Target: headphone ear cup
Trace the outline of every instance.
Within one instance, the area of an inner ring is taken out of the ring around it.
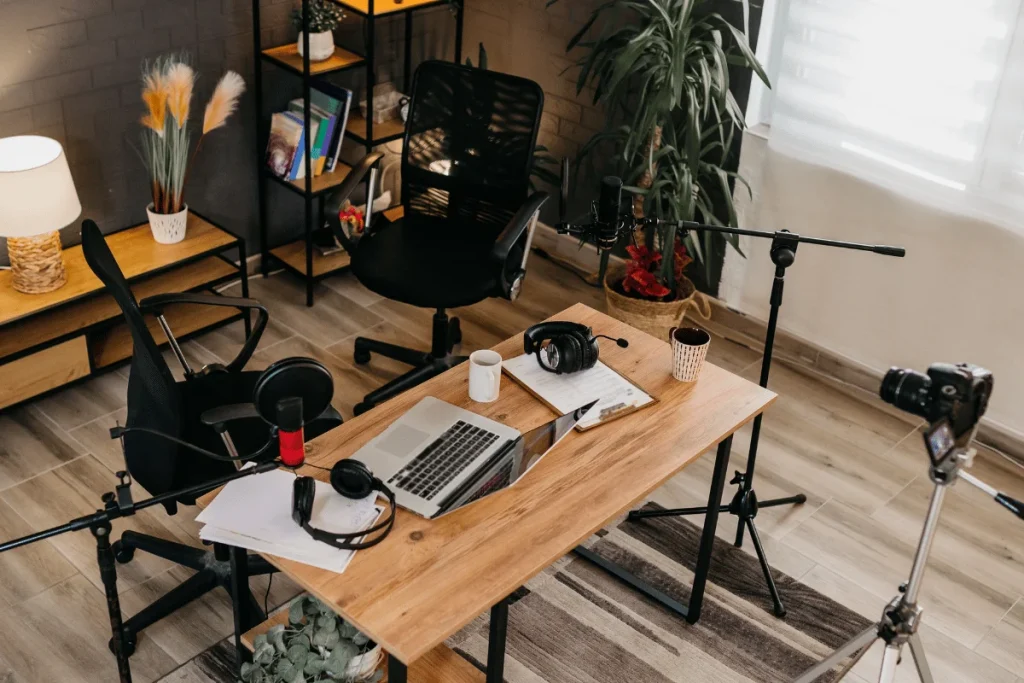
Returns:
[[[580,346],[578,337],[574,332],[559,336],[560,347],[563,351],[562,361],[559,364],[558,373],[573,373],[579,370],[583,355],[583,348]]]
[[[349,458],[338,461],[332,468],[330,475],[331,485],[338,493],[347,498],[359,500],[369,495],[373,492],[376,479],[365,464],[357,460]]]
[[[300,526],[308,524],[312,516],[313,504],[315,496],[315,480],[310,477],[297,477],[293,484],[292,513],[293,520]]]
[[[586,333],[581,341],[584,350],[583,359],[580,370],[585,370],[593,368],[595,366],[599,356],[599,347],[597,339]]]

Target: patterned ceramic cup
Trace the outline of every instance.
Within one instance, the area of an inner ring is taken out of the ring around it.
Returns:
[[[706,331],[692,327],[684,327],[682,328],[672,328],[669,333],[669,338],[672,346],[673,358],[673,377],[682,382],[694,382],[699,378],[707,353],[710,342],[710,336]]]

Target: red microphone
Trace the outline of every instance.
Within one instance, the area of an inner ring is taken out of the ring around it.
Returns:
[[[276,421],[278,429],[279,449],[280,459],[283,465],[294,468],[302,465],[305,459],[303,421],[303,408],[302,399],[298,397],[290,397],[279,400],[276,405]]]

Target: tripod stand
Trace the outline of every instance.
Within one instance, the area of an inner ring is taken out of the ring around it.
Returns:
[[[72,520],[62,525],[19,538],[0,545],[0,553],[70,532],[89,529],[96,541],[97,560],[105,593],[112,634],[110,645],[117,662],[120,683],[128,683],[132,681],[129,661],[132,645],[126,642],[117,587],[117,578],[114,553],[110,540],[113,520],[132,515],[141,510],[175,500],[181,497],[201,495],[239,478],[276,469],[279,464],[275,461],[236,471],[231,474],[183,490],[166,493],[136,503],[132,500],[130,488],[131,481],[126,472],[118,472],[119,483],[114,491],[102,495],[103,507],[94,513]],[[236,624],[236,636],[252,625]],[[239,560],[232,554],[232,571]],[[254,619],[253,624],[258,623],[259,619]],[[237,602],[238,596],[232,596]]]
[[[900,257],[905,256],[905,250],[897,247],[856,243],[802,236],[786,231],[771,232],[705,225],[689,222],[680,222],[679,227],[771,239],[770,257],[776,268],[770,299],[770,311],[767,327],[759,384],[767,389],[772,361],[778,316],[783,299],[786,269],[795,262],[797,247],[801,242],[826,246],[865,251]],[[745,472],[737,471],[730,483],[739,487],[728,505],[720,506],[719,511],[737,515],[738,521],[735,546],[742,547],[745,530],[749,532],[771,596],[776,616],[783,617],[787,613],[780,597],[754,521],[759,509],[807,502],[804,494],[759,502],[753,487],[755,465],[763,414],[759,414],[753,422],[749,452]],[[708,507],[685,508],[630,512],[628,518],[632,520],[654,517],[667,517],[706,514]],[[659,219],[643,219],[644,224],[671,224]]]

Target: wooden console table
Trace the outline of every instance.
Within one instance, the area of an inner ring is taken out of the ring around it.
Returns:
[[[118,306],[89,268],[80,245],[63,250],[68,280],[62,288],[45,294],[27,295],[12,289],[10,270],[0,271],[0,410],[64,387],[118,366],[132,356],[132,338]],[[175,245],[157,244],[147,223],[106,235],[107,243],[138,299],[162,293],[213,291],[214,287],[240,278],[243,296],[248,296],[245,242],[194,212],[189,212],[186,239]],[[208,306],[178,305],[166,308],[166,317],[178,340],[242,319],[248,332],[249,321],[235,309]],[[167,342],[155,318],[147,322],[159,345]],[[225,254],[238,249],[239,263],[235,264]]]

